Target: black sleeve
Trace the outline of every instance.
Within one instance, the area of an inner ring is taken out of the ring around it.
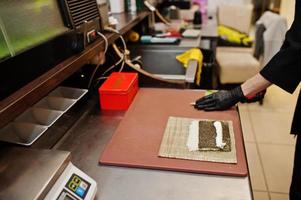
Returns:
[[[277,85],[288,92],[293,93],[296,88],[300,82],[301,76],[301,6],[301,0],[296,0],[295,19],[290,29],[286,34],[285,40],[283,45],[280,50],[260,72],[261,75],[272,83]]]

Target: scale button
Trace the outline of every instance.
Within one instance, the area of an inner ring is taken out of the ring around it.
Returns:
[[[88,184],[86,182],[82,181],[79,186],[83,189],[86,190],[88,188]]]
[[[77,187],[78,186],[73,183],[71,183],[69,184],[70,190],[71,188],[74,192],[76,189]]]
[[[84,197],[85,191],[83,188],[79,187],[78,187],[75,192],[75,193],[81,197]]]
[[[73,182],[78,183],[82,182],[81,181],[81,179],[79,177],[75,176],[74,175]]]

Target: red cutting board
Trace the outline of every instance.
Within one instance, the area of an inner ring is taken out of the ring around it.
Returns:
[[[100,158],[99,162],[104,165],[109,165],[130,167],[176,171],[198,173],[238,176],[247,176],[248,172],[240,121],[237,109],[233,108],[226,111],[218,112],[210,112],[198,111],[189,104],[204,95],[204,91],[196,90],[163,89],[141,88],[135,98],[115,132]],[[161,142],[169,116],[180,117],[204,119],[229,120],[233,122],[237,155],[237,163],[233,164],[210,162],[158,157]]]

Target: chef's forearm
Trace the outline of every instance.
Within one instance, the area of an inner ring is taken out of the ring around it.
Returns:
[[[245,96],[247,97],[252,96],[265,89],[271,85],[273,84],[267,80],[261,75],[259,73],[254,76],[241,85],[242,90]]]

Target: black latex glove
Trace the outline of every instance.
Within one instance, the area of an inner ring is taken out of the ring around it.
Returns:
[[[202,109],[206,111],[223,110],[229,109],[237,103],[241,101],[245,101],[245,97],[240,86],[228,91],[222,90],[218,92],[205,96],[201,98],[196,101],[194,107],[197,109]]]

